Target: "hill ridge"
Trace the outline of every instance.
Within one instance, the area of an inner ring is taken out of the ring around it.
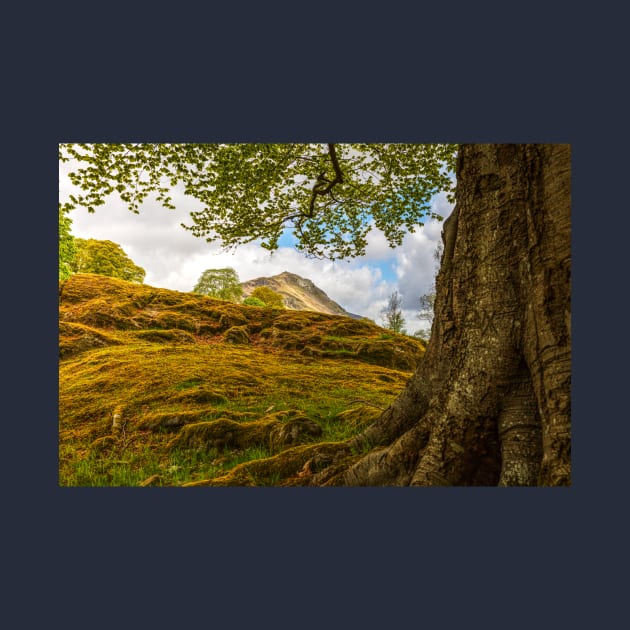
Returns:
[[[352,359],[403,371],[413,370],[424,351],[423,342],[384,329],[365,319],[352,319],[344,315],[308,310],[262,308],[233,303],[197,294],[153,287],[95,274],[76,274],[60,283],[59,295],[60,357],[64,358],[88,348],[142,341],[172,343],[224,343],[270,347],[287,352],[296,352],[304,356]]]

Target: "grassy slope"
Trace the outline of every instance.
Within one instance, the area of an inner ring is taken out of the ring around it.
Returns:
[[[422,354],[420,342],[390,333],[370,323],[316,313],[247,307],[192,294],[139,285],[85,273],[60,283],[59,453],[61,485],[279,485],[295,483],[317,457],[334,453],[337,443],[353,436],[396,397]]]

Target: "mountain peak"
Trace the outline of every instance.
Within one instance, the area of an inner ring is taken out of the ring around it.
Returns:
[[[285,271],[270,277],[260,277],[241,283],[245,297],[249,296],[256,287],[267,286],[284,298],[285,307],[294,310],[304,310],[336,315],[340,315],[355,318],[361,317],[350,313],[333,300],[321,289],[314,284],[312,280],[287,271]]]

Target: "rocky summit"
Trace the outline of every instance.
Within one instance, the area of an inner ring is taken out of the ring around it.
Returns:
[[[292,310],[303,310],[335,315],[338,315],[360,319],[360,315],[350,313],[333,300],[321,289],[314,284],[311,280],[286,271],[274,276],[257,278],[241,283],[245,297],[249,296],[258,287],[265,286],[270,288],[283,297],[285,307]]]

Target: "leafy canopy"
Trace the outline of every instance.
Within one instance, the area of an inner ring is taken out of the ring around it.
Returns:
[[[376,226],[384,233],[392,247],[401,244],[404,234],[422,224],[422,218],[441,218],[430,210],[430,199],[437,192],[446,190],[451,199],[454,187],[448,173],[454,170],[456,145],[440,144],[60,144],[59,152],[60,161],[77,160],[80,166],[70,176],[70,180],[84,192],[63,205],[67,210],[80,205],[92,212],[112,193],[118,193],[130,210],[137,213],[148,196],[152,195],[167,208],[174,208],[170,192],[177,185],[203,205],[199,210],[191,212],[192,224],[183,226],[196,236],[219,242],[228,248],[259,239],[263,247],[274,251],[285,228],[291,230],[297,241],[296,247],[308,255],[335,259],[364,255],[368,232]]]
[[[193,290],[193,292],[229,301],[238,301],[241,297],[243,293],[237,272],[232,267],[217,269],[207,269],[201,275]]]
[[[76,253],[72,265],[72,272],[77,273],[93,273],[117,278],[142,284],[146,271],[137,265],[129,258],[120,245],[108,240],[87,239],[75,238]]]

